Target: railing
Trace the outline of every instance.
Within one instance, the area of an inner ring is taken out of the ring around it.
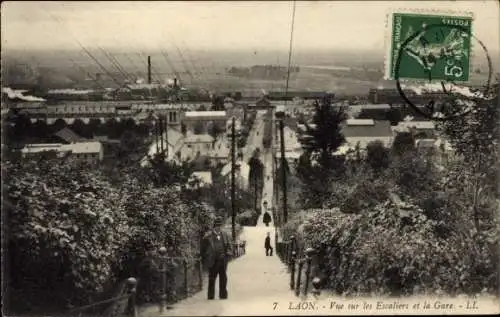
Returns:
[[[72,316],[83,316],[85,311],[92,311],[91,316],[104,316],[109,317],[128,316],[137,317],[137,309],[135,301],[136,290],[138,282],[135,278],[131,277],[124,282],[122,282],[114,297],[101,301],[84,306],[72,309],[68,313]],[[106,309],[101,312],[96,312],[97,308],[106,304],[110,305]]]
[[[277,253],[284,264],[288,266],[288,271],[290,274],[290,289],[294,291],[296,296],[307,296],[312,285],[311,293],[315,296],[319,296],[322,282],[321,278],[317,276],[318,271],[317,258],[317,254],[316,250],[312,248],[308,248],[304,250],[299,250],[297,240],[293,235],[288,241],[276,242]]]
[[[203,286],[203,268],[201,256],[189,259],[185,257],[171,257],[167,256],[167,250],[164,246],[159,249],[160,278],[161,278],[160,288],[159,309],[162,314],[167,308],[168,302],[172,302],[189,296],[191,292],[195,292],[201,290]],[[170,282],[174,284],[170,287],[170,295],[167,286],[169,279],[169,272],[171,277]]]
[[[171,257],[167,256],[167,248],[161,247],[158,252],[159,253],[160,275],[161,280],[160,287],[159,310],[161,314],[168,308],[167,304],[187,297],[203,289],[204,270],[201,255],[190,259],[183,257]],[[239,257],[245,254],[246,250],[246,241],[237,241],[232,243],[233,253],[232,259]],[[174,284],[171,288],[170,297],[167,286],[169,273],[171,273],[171,280]]]

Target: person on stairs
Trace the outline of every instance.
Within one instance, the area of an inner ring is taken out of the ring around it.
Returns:
[[[269,223],[271,222],[271,217],[268,211],[265,211],[264,215],[263,216],[263,221],[267,227],[268,225],[269,227]]]
[[[231,243],[231,239],[228,234],[222,231],[223,222],[222,218],[217,218],[214,223],[214,228],[203,237],[202,247],[203,257],[205,266],[208,270],[209,275],[208,290],[208,299],[210,300],[214,299],[215,287],[215,281],[218,275],[219,279],[219,299],[227,299],[228,295],[227,288],[227,266],[229,258],[232,256]]]
[[[273,254],[273,249],[271,245],[270,234],[268,231],[266,238],[265,237],[265,242],[266,256],[272,256]]]

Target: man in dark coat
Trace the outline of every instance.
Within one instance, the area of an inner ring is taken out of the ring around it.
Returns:
[[[232,254],[231,245],[231,239],[228,234],[222,231],[221,229],[223,222],[221,218],[217,218],[214,224],[214,228],[205,235],[203,239],[202,249],[205,266],[208,270],[209,275],[208,292],[208,300],[214,299],[215,287],[215,281],[218,275],[219,277],[219,299],[227,299],[228,295],[227,288],[227,264],[229,259]]]
[[[266,238],[265,237],[265,242],[266,256],[272,256],[273,254],[273,249],[271,245],[270,234],[268,231]]]
[[[267,225],[265,226],[269,226],[269,224],[271,221],[271,217],[268,211],[267,210],[264,214],[263,218],[263,222]]]

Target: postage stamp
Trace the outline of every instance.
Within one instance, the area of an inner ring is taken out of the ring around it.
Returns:
[[[471,53],[472,21],[472,16],[441,15],[412,13],[395,13],[391,14],[389,23],[390,31],[390,48],[386,53],[386,78],[394,80],[401,79],[407,79],[426,82],[435,81],[467,82],[469,78]]]

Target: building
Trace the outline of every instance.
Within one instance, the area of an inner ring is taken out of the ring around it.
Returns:
[[[85,138],[80,136],[68,127],[64,127],[64,128],[53,134],[55,135],[52,135],[60,140],[58,141],[62,141],[62,143],[68,144],[89,141]]]
[[[73,158],[92,164],[95,164],[103,160],[104,153],[102,143],[93,141],[94,142],[80,142],[68,144],[55,143],[39,144],[27,144],[21,151],[22,157],[35,157],[44,153],[48,153],[53,152],[56,157],[63,157],[69,155]]]
[[[347,142],[338,149],[337,154],[347,154],[350,150],[354,150],[357,146],[362,153],[365,152],[368,144],[374,141],[381,141],[385,147],[392,147],[393,133],[391,129],[390,122],[381,120],[363,119],[348,119],[342,127],[342,131]]]
[[[209,133],[209,127],[214,124],[219,126],[223,129],[226,125],[227,121],[227,111],[186,111],[183,117],[182,122],[185,126],[188,134],[205,134]]]
[[[47,99],[52,100],[84,101],[89,100],[102,100],[104,92],[96,90],[88,89],[51,89],[47,91]]]
[[[194,159],[200,156],[210,156],[215,141],[213,137],[207,134],[193,135],[186,136],[183,141],[183,145],[180,149],[180,155],[177,157],[182,161],[189,161]]]
[[[415,138],[432,139],[436,138],[436,129],[434,121],[403,121],[399,122],[397,126],[392,127],[393,133],[407,132],[411,132]]]
[[[218,138],[215,142],[213,146],[213,148],[209,155],[209,158],[212,166],[217,166],[221,164],[225,164],[229,162],[230,155],[230,151],[229,142],[227,139],[223,138]]]
[[[274,107],[272,105],[271,103],[266,96],[264,96],[262,97],[256,101],[254,106],[250,106],[251,109],[262,110],[266,110]]]
[[[104,155],[103,146],[101,142],[92,141],[94,142],[81,142],[63,145],[61,147],[61,151],[69,154],[73,157],[91,164],[95,164],[102,161]]]
[[[267,98],[270,100],[292,100],[298,98],[305,100],[312,100],[321,99],[329,95],[331,95],[324,91],[288,91],[285,95],[285,91],[272,91],[267,94]]]
[[[368,95],[368,99],[370,103],[377,104],[401,104],[406,103],[397,89],[379,88],[377,89],[370,89]],[[432,100],[436,101],[440,101],[449,97],[449,94],[443,91],[432,91],[426,92],[416,91],[413,89],[402,89],[403,93],[410,101],[416,105],[427,104]]]

